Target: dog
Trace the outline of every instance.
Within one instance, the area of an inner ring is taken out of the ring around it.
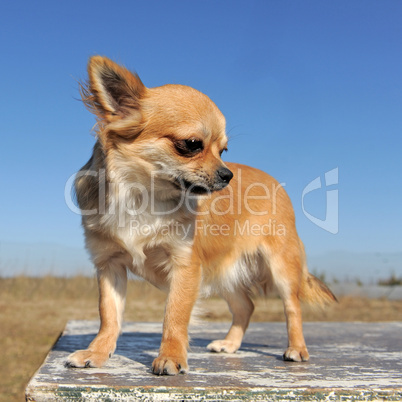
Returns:
[[[93,56],[88,63],[88,82],[81,85],[81,95],[86,106],[97,118],[96,134],[97,140],[90,159],[77,174],[75,181],[77,201],[81,211],[87,247],[97,271],[99,292],[100,330],[87,349],[76,351],[68,357],[66,365],[70,367],[101,367],[114,353],[122,324],[128,270],[168,293],[159,355],[152,363],[152,373],[159,375],[174,375],[187,372],[188,326],[193,307],[198,297],[217,293],[226,300],[234,318],[226,338],[212,341],[207,348],[214,352],[235,353],[240,347],[254,308],[251,296],[254,291],[268,292],[274,285],[283,301],[287,324],[288,346],[282,358],[291,361],[307,361],[309,357],[303,334],[300,301],[323,304],[335,301],[335,297],[325,284],[308,272],[304,247],[296,232],[294,210],[283,186],[265,172],[243,165],[223,162],[221,155],[227,148],[228,140],[225,128],[225,118],[216,105],[204,94],[188,86],[168,85],[152,88],[145,87],[138,75],[102,56]]]

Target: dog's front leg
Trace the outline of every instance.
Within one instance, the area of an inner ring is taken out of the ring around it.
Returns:
[[[100,318],[101,322],[99,331],[97,335],[86,350],[79,350],[69,356],[66,365],[70,367],[102,367],[115,350],[117,340],[121,330],[122,319],[125,301],[127,282],[127,276],[126,267],[117,263],[112,261],[98,269],[99,305]]]
[[[188,340],[188,326],[192,310],[198,295],[201,277],[201,269],[199,263],[193,262],[188,266],[173,267],[172,275],[165,313],[163,328],[162,340],[158,357],[154,361],[152,367],[154,374],[161,375],[174,375],[188,372],[187,356]]]

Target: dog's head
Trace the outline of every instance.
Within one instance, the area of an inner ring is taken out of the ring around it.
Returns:
[[[227,137],[225,131],[225,119],[217,107],[207,96],[192,88],[180,85],[169,85],[153,88],[145,87],[138,76],[104,57],[96,56],[90,59],[88,67],[89,81],[82,89],[83,100],[87,106],[98,118],[98,136],[111,169],[122,169],[127,180],[143,178],[142,182],[152,176],[159,188],[183,190],[198,194],[219,190],[227,186],[233,175],[223,162],[220,156],[227,146]]]

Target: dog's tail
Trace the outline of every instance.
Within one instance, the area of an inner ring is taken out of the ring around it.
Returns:
[[[334,302],[338,302],[337,298],[327,286],[323,282],[313,275],[307,272],[307,275],[303,279],[301,287],[299,296],[301,300],[310,304],[314,304],[323,306]]]
[[[308,303],[314,305],[324,306],[338,301],[336,297],[328,287],[319,279],[310,273],[308,271],[306,256],[304,246],[301,240],[299,239],[302,260],[303,262],[303,273],[302,282],[300,287],[299,296],[300,300]]]

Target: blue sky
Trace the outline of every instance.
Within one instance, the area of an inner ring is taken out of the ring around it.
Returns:
[[[85,79],[88,56],[98,54],[105,55],[137,71],[145,84],[151,87],[169,83],[190,85],[207,94],[225,114],[230,142],[225,159],[251,165],[266,171],[284,183],[295,207],[298,230],[310,255],[337,250],[364,252],[402,252],[402,161],[402,3],[398,1],[241,1],[40,1],[2,2],[0,9],[1,50],[0,111],[0,181],[1,185],[0,242],[52,243],[75,247],[84,244],[79,216],[69,210],[64,199],[64,184],[89,158],[94,139],[90,132],[95,120],[79,100],[78,80]],[[320,176],[323,187],[304,196],[304,208],[311,215],[324,220],[326,212],[326,194],[324,174],[338,168],[338,183],[329,188],[338,191],[337,234],[330,233],[313,223],[302,210],[302,193],[308,184]]]

